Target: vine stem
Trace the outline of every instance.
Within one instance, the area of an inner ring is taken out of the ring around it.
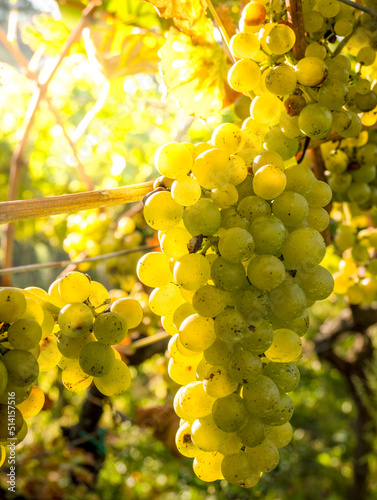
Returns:
[[[293,50],[293,54],[296,60],[302,59],[305,55],[306,46],[302,4],[302,0],[285,0],[287,12],[287,19],[296,35],[296,40],[292,50]]]
[[[229,47],[230,39],[228,34],[218,14],[211,1],[212,0],[205,0],[205,2],[213,17],[216,23],[221,35],[227,55],[232,62],[233,64],[237,61],[236,60],[231,52]]]
[[[146,346],[151,345],[161,340],[171,337],[171,335],[165,331],[161,331],[153,335],[135,341],[125,346],[127,349],[131,349],[135,350]],[[119,352],[123,352],[122,350],[118,348]],[[118,346],[121,347],[123,346]]]
[[[71,32],[66,41],[61,52],[57,58],[55,63],[49,73],[43,79],[39,77],[36,87],[29,104],[23,123],[23,134],[12,155],[9,176],[9,182],[8,201],[16,200],[21,177],[21,172],[25,165],[24,157],[27,143],[40,103],[46,94],[50,83],[63,60],[68,54],[73,44],[80,38],[82,31],[87,24],[95,8],[100,5],[101,0],[92,0],[85,8],[82,13],[82,17],[75,29]],[[15,229],[14,224],[10,223],[4,229],[4,234],[2,244],[4,257],[3,262],[3,267],[11,267],[13,260],[14,237]],[[2,281],[3,286],[11,286],[10,275],[6,275]],[[18,60],[24,67],[25,61]]]
[[[138,252],[151,250],[155,248],[159,247],[159,243],[154,245],[145,245],[137,247],[130,249],[126,249],[118,251],[74,261],[69,260],[65,260],[45,263],[39,263],[8,268],[0,269],[0,275],[20,273],[49,268],[61,267],[65,267],[69,265],[77,266],[81,264],[86,263],[95,262],[109,259]]]
[[[144,183],[116,188],[91,191],[79,193],[24,200],[9,201],[0,203],[0,224],[9,224],[17,221],[67,213],[104,207],[124,204],[142,200],[144,196],[153,190],[153,181]]]
[[[371,15],[372,17],[377,18],[377,13],[375,10],[371,9],[370,8],[363,5],[350,0],[339,0],[340,2],[352,7],[357,10],[363,11]]]

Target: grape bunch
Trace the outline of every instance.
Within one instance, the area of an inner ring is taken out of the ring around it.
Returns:
[[[357,217],[353,220],[358,221],[352,225],[344,223],[338,225],[334,238],[334,243],[335,247],[341,254],[337,264],[338,269],[334,274],[334,293],[345,296],[349,304],[359,305],[360,304],[370,304],[377,299],[377,230],[369,226],[370,221],[365,217]]]
[[[249,170],[244,158],[244,132],[232,124],[222,124],[214,132],[210,142],[195,145],[173,142],[160,147],[155,154],[156,166],[169,189],[153,192],[145,201],[144,216],[147,223],[158,232],[162,252],[150,252],[140,259],[137,269],[138,276],[145,285],[154,288],[149,301],[151,310],[162,318],[163,327],[172,337],[169,346],[169,376],[181,386],[175,398],[175,409],[182,422],[176,440],[178,448],[184,456],[195,457],[193,469],[199,478],[210,481],[225,477],[229,482],[249,487],[257,483],[263,473],[275,468],[279,459],[278,449],[290,442],[292,431],[289,421],[293,412],[292,402],[287,393],[295,389],[300,377],[295,362],[301,355],[301,337],[308,329],[307,307],[329,295],[333,288],[332,275],[319,264],[327,251],[321,233],[329,223],[328,213],[323,208],[331,199],[331,190],[325,182],[318,181],[307,166],[297,165],[293,157],[286,162],[276,151],[268,150],[254,156]]]
[[[130,384],[131,378],[129,369],[113,346],[122,342],[126,336],[129,328],[135,328],[142,320],[143,312],[139,302],[127,297],[116,300],[110,304],[109,294],[104,286],[79,272],[72,272],[53,282],[47,292],[39,287],[29,287],[24,290],[12,287],[0,289],[0,445],[6,445],[10,437],[18,445],[27,435],[27,426],[26,419],[37,415],[43,407],[45,396],[38,384],[39,373],[48,371],[58,365],[62,370],[63,385],[72,392],[78,392],[87,388],[93,382],[101,393],[107,396],[114,396],[126,391]],[[12,408],[12,426],[9,428],[8,408]],[[1,448],[0,461],[5,457],[5,449]]]

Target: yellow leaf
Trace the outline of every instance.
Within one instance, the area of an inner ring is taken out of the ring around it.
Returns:
[[[175,19],[174,22],[177,27],[187,35],[191,36],[193,42],[200,43],[214,43],[213,32],[213,24],[211,20],[207,17],[201,17],[197,22],[193,24],[189,21],[185,20],[181,20]]]
[[[237,94],[230,90],[227,84],[227,72],[229,68],[226,56],[217,43],[201,45],[194,45],[190,37],[171,27],[166,41],[159,53],[161,58],[160,69],[169,94],[176,99],[186,115],[191,115],[205,119],[216,114],[224,107],[230,104],[236,98]]]
[[[199,19],[205,15],[206,7],[205,2],[201,0],[144,0],[154,5],[157,10],[160,17],[170,18],[174,18],[178,20],[185,20],[194,25]]]
[[[125,29],[120,26],[107,26],[104,30],[91,30],[91,38],[96,50],[96,58],[102,68],[102,72],[109,80],[121,77],[132,75],[143,72],[156,72],[158,68],[159,57],[158,52],[164,40],[162,36],[150,31],[139,29],[135,30]]]

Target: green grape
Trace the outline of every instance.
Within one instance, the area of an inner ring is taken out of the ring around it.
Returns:
[[[238,384],[231,376],[228,370],[223,366],[214,366],[209,369],[204,378],[203,383],[203,387],[207,394],[215,398],[219,398],[224,397],[234,392],[237,388]]]
[[[154,289],[149,298],[149,305],[152,311],[156,314],[160,316],[166,315],[173,314],[176,308],[183,303],[183,299],[179,287],[175,284],[171,283],[162,287]]]
[[[116,396],[121,394],[127,390],[130,385],[131,381],[131,374],[129,369],[127,365],[120,359],[115,359],[114,364],[109,373],[101,377],[94,377],[94,383],[97,388],[100,392],[106,396]]]
[[[146,200],[144,208],[144,218],[148,225],[154,229],[165,231],[179,223],[182,218],[183,212],[183,207],[174,201],[170,192],[163,191],[151,194]]]
[[[348,88],[347,84],[339,80],[333,79],[331,80],[327,79],[321,86],[319,90],[317,95],[318,103],[323,106],[327,108],[331,111],[339,109],[345,104],[348,93]]]
[[[18,320],[11,325],[8,330],[8,341],[14,349],[20,349],[27,350],[32,349],[38,345],[42,337],[42,331],[41,327],[35,320],[26,318]]]
[[[234,112],[237,117],[242,120],[244,120],[249,117],[249,113],[251,101],[251,99],[245,95],[240,95],[236,100],[234,103]]]
[[[8,375],[7,370],[3,362],[0,359],[0,397],[2,396],[7,386],[8,380]]]
[[[149,252],[140,258],[137,264],[136,272],[141,282],[150,287],[158,287],[166,285],[173,280],[173,275],[171,271],[169,258],[161,252]]]
[[[171,193],[173,200],[177,202],[179,205],[188,206],[195,204],[200,198],[202,192],[201,187],[198,181],[192,177],[188,176],[182,176],[174,181],[171,187]]]
[[[7,442],[8,438],[13,438],[15,432],[16,436],[21,430],[24,422],[23,416],[18,408],[12,408],[12,414],[14,410],[14,415],[12,415],[12,421],[10,425],[10,421],[9,408],[8,404],[0,404],[0,442]],[[8,426],[14,427],[15,430],[11,429],[12,435],[9,434]]]
[[[12,323],[17,320],[23,317],[27,307],[26,300],[22,292],[16,289],[12,288],[2,288],[0,291],[0,323]]]
[[[243,386],[243,398],[249,412],[253,415],[262,418],[278,404],[280,400],[280,393],[277,386],[270,378],[263,375],[260,375],[257,379]]]
[[[288,95],[295,90],[297,83],[297,78],[294,69],[287,65],[282,64],[269,70],[266,76],[265,83],[267,89],[274,94],[280,96]],[[284,26],[279,24],[276,28],[279,26]]]
[[[301,112],[298,118],[298,124],[302,132],[310,138],[318,140],[326,139],[332,130],[332,116],[331,112],[327,107],[317,103],[313,104],[308,104]]]
[[[222,188],[218,188],[211,191],[211,199],[215,205],[219,208],[229,208],[237,203],[239,195],[236,187],[232,184],[228,184]]]
[[[245,427],[237,432],[238,439],[242,442],[244,446],[252,447],[257,446],[263,442],[265,438],[265,426],[263,422],[260,418],[254,417],[250,417],[247,422]]]
[[[195,204],[185,209],[183,216],[184,224],[186,228],[193,236],[202,234],[205,236],[213,235],[221,227],[221,217],[220,212],[216,206],[211,200],[205,199],[201,199]]]
[[[182,344],[179,338],[179,333],[175,333],[170,340],[168,346],[168,351],[170,355],[173,359],[180,359],[183,357],[187,358],[188,357],[194,357],[198,356],[198,353],[185,348]]]
[[[231,87],[238,92],[245,93],[252,91],[257,85],[261,75],[260,69],[257,63],[250,59],[245,58],[238,61],[232,66],[228,73],[228,82]]]
[[[93,315],[91,310],[85,303],[71,303],[63,307],[59,313],[58,318],[58,322],[61,332],[66,335],[73,338],[79,337],[85,335],[91,327],[93,323]]]
[[[93,342],[88,342],[83,348],[79,357],[79,362],[80,366],[85,373],[92,376],[101,377],[109,373],[114,364],[115,357],[114,350],[110,346],[95,341]]]
[[[282,448],[286,446],[291,441],[293,433],[291,423],[287,422],[280,426],[271,426],[267,425],[265,426],[266,434],[266,438],[274,443],[277,448]]]
[[[22,387],[16,386],[10,382],[8,375],[8,383],[6,389],[3,394],[0,398],[0,404],[8,404],[8,399],[10,398],[14,401],[17,406],[28,398],[32,390],[32,384]]]
[[[122,314],[113,311],[103,313],[97,317],[93,324],[93,332],[96,339],[100,342],[107,345],[115,345],[120,343],[125,337],[128,331],[128,325],[126,320]]]
[[[199,363],[198,364],[196,370],[196,379],[199,381],[204,381],[205,378],[207,373],[212,367],[212,365],[207,362],[204,357],[203,357]]]
[[[199,253],[191,253],[181,257],[175,262],[173,270],[174,277],[179,286],[188,290],[196,290],[206,284],[210,276],[210,265],[205,256]]]
[[[185,385],[190,383],[196,381],[196,373],[197,367],[201,360],[203,359],[201,354],[194,357],[189,357],[189,358],[181,356],[180,359],[176,358],[176,359],[170,358],[168,365],[168,373],[171,379],[175,382],[180,385]]]
[[[214,321],[212,318],[200,316],[199,314],[193,314],[185,319],[180,326],[179,335],[180,341],[185,348],[198,353],[209,347],[214,341],[216,337],[214,326]]]
[[[331,188],[329,186],[325,181],[318,180],[314,188],[311,192],[307,197],[307,201],[311,208],[319,208],[327,206],[330,203],[332,196]]]
[[[370,198],[371,194],[371,189],[369,185],[365,183],[358,183],[354,182],[356,183],[351,184],[347,191],[348,196],[351,201],[359,204],[363,204],[368,202]]]
[[[175,227],[169,229],[165,232],[164,232],[160,238],[160,242],[161,248],[163,252],[167,257],[176,259],[188,253],[187,245],[190,240],[192,236],[185,228],[181,227]]]
[[[236,381],[241,384],[246,384],[253,381],[259,377],[262,372],[262,363],[260,359],[255,355],[251,352],[247,350],[243,350],[237,349],[231,357],[227,368],[232,378]]]
[[[221,463],[223,459],[223,455],[222,455],[216,451],[212,452],[203,453],[195,458],[193,462],[193,470],[196,476],[203,481],[210,482],[223,478],[221,471]]]
[[[238,394],[234,393],[225,397],[216,399],[212,408],[212,416],[215,423],[220,429],[228,433],[231,432],[236,432],[244,428],[247,423],[249,416],[245,405],[242,398]]]
[[[314,300],[322,300],[328,297],[334,289],[334,280],[331,273],[325,268],[319,265],[307,270],[299,270],[296,275],[295,279],[296,279],[308,298]],[[366,260],[369,260],[369,255],[368,256]]]
[[[80,337],[73,338],[63,334],[58,335],[58,339],[57,346],[60,353],[67,358],[72,359],[78,359],[80,355],[82,349],[87,343],[96,340],[91,332],[87,332],[86,334]]]
[[[327,50],[326,47],[317,42],[313,42],[309,44],[308,44],[305,50],[305,57],[316,57],[321,59],[325,59],[327,54]]]
[[[53,315],[48,311],[44,309],[43,310],[44,314],[44,318],[42,324],[40,325],[42,330],[42,339],[46,338],[47,337],[53,332],[55,324],[55,321]]]
[[[242,182],[244,182],[247,177],[248,172],[248,168],[242,156],[238,153],[237,155],[230,155],[228,160],[229,176],[229,180],[230,184],[238,187]],[[225,186],[219,186],[221,187],[227,187],[227,183]]]
[[[342,18],[338,20],[337,20],[334,25],[334,31],[336,35],[341,37],[345,37],[351,34],[353,30],[354,23],[350,19]]]
[[[111,304],[110,311],[119,313],[126,319],[128,328],[136,328],[141,322],[143,318],[143,310],[140,302],[136,300],[128,297],[118,299]]]
[[[39,370],[41,372],[45,372],[57,366],[62,356],[58,348],[58,341],[55,335],[51,334],[40,342],[40,353],[38,358]]]
[[[298,61],[296,68],[296,74],[298,83],[306,86],[313,87],[319,85],[326,78],[327,68],[325,62],[321,59],[317,57],[305,57]],[[310,14],[314,17],[315,13],[313,10]]]
[[[270,362],[263,368],[263,375],[270,377],[281,390],[285,392],[290,392],[294,390],[298,385],[300,381],[300,373],[296,365],[292,362],[287,363],[275,362]]]
[[[198,447],[193,444],[191,433],[191,424],[188,422],[184,422],[179,428],[176,434],[175,442],[178,450],[184,457],[194,458],[201,455],[201,451]]]
[[[294,30],[289,26],[285,24],[276,24],[270,31],[266,38],[266,43],[268,47],[273,54],[284,54],[290,51],[295,44],[296,38]]]
[[[265,135],[263,145],[264,149],[274,151],[278,153],[282,158],[285,161],[289,160],[297,154],[299,147],[299,142],[297,138],[293,138],[289,137],[281,130],[279,126],[277,126],[270,129]],[[279,119],[280,119],[281,114],[280,112]]]
[[[210,364],[214,366],[226,366],[228,363],[232,355],[232,351],[228,343],[224,341],[217,337],[211,345],[206,349],[205,349],[203,354],[206,361]]]
[[[241,288],[245,285],[246,281],[246,275],[244,266],[240,263],[234,262],[229,262],[222,257],[217,257],[212,264],[211,269],[211,276],[216,286],[222,290],[229,291],[233,291],[237,290]]]
[[[282,158],[279,154],[274,151],[265,151],[255,157],[252,166],[254,175],[262,166],[268,165],[274,165],[280,169],[280,170],[284,171],[285,167],[284,162]],[[268,214],[260,214],[263,215],[270,215]]]
[[[242,59],[253,58],[258,52],[260,48],[260,43],[258,38],[255,34],[251,33],[245,33],[240,32],[231,37],[229,48],[235,58]]]
[[[277,217],[271,216],[264,217],[259,217],[253,220],[250,227],[250,232],[254,239],[255,245],[255,249],[258,254],[280,254],[284,242],[287,236],[287,231],[284,225]]]
[[[304,25],[305,31],[310,33],[313,32],[317,32],[321,30],[324,24],[324,18],[319,12],[311,10],[308,12],[304,10],[303,15]]]
[[[330,218],[328,213],[325,209],[321,208],[315,208],[309,207],[309,213],[307,217],[307,221],[310,227],[315,228],[318,232],[322,232],[329,226]]]
[[[247,230],[250,224],[248,220],[240,215],[237,211],[235,207],[231,207],[226,209],[221,210],[221,225],[223,229],[228,229],[237,227],[243,229]]]
[[[227,261],[233,263],[239,263],[247,260],[253,255],[255,246],[253,238],[247,230],[241,228],[235,227],[226,230],[221,236],[219,240],[218,246],[221,256]]]
[[[179,401],[179,405],[184,414],[195,416],[194,418],[201,418],[210,414],[216,399],[205,392],[201,381],[196,381],[188,384],[180,390]]]
[[[238,203],[237,210],[240,216],[246,219],[250,222],[259,217],[264,216],[269,216],[271,213],[271,208],[268,202],[262,198],[255,196],[246,196]]]
[[[323,238],[315,229],[309,228],[299,228],[289,234],[283,246],[282,250],[285,266],[289,269],[294,269],[314,267],[321,262],[326,252],[326,247]]]
[[[270,297],[272,304],[272,309],[275,315],[284,320],[287,321],[291,320],[303,312],[306,307],[306,297],[302,289],[297,284],[287,280],[285,280],[278,286],[273,289],[270,293]]]
[[[59,283],[58,287],[60,296],[63,301],[67,303],[73,303],[84,302],[89,296],[91,289],[91,284],[89,276],[86,275],[79,272],[74,271],[64,276]]]
[[[306,197],[312,192],[316,185],[317,180],[314,175],[312,171],[307,167],[303,165],[294,165],[285,169],[285,173],[287,180],[286,191],[293,191]]]
[[[225,150],[230,154],[235,154],[238,150],[242,140],[242,132],[238,126],[234,124],[230,123],[223,123],[216,127],[212,135],[211,140],[212,144],[217,148]]]
[[[243,445],[236,435],[236,433],[228,433],[227,437],[223,444],[219,447],[218,451],[223,455],[227,455],[235,453],[241,450],[241,449]]]
[[[278,404],[267,414],[263,418],[264,422],[269,425],[282,425],[289,421],[292,417],[293,413],[293,404],[291,398],[287,395],[283,395],[280,400]]]
[[[193,165],[192,170],[193,176],[204,189],[214,189],[223,187],[230,182],[230,172],[229,153],[221,149],[215,148],[201,153],[196,159]]]
[[[251,2],[246,4],[242,11],[242,18],[244,25],[245,32],[248,32],[248,30],[253,30],[255,26],[255,31],[259,31],[260,25],[263,25],[266,17],[266,8],[262,2]]]
[[[40,326],[43,322],[44,318],[44,313],[43,309],[40,304],[36,302],[28,297],[27,296],[26,301],[27,307],[22,319],[27,319],[27,318],[35,320]]]
[[[272,343],[273,337],[273,330],[269,322],[265,320],[258,321],[258,325],[249,325],[249,334],[242,339],[240,343],[243,348],[247,351],[251,351],[255,354],[262,354],[265,350],[269,348]]]
[[[63,278],[59,278],[53,282],[50,286],[48,290],[49,300],[52,304],[60,308],[64,307],[67,303],[61,299],[59,292],[59,284],[62,279]]]
[[[271,200],[281,195],[284,190],[286,186],[286,177],[283,171],[278,167],[274,165],[265,165],[259,169],[255,174],[253,182],[253,188],[256,195],[266,200]]]
[[[14,349],[5,353],[1,359],[7,370],[8,374],[8,382],[18,387],[24,387],[30,385],[37,379],[39,372],[39,367],[36,358],[28,351],[18,349]]]
[[[247,332],[247,325],[245,321],[241,315],[238,311],[232,308],[227,308],[215,317],[214,324],[215,332],[218,338],[227,343],[231,344],[237,342],[242,339]]]
[[[217,426],[213,418],[212,413],[203,417],[198,418],[192,423],[191,430],[191,434],[193,443],[201,450],[206,452],[215,451],[223,444],[226,438],[227,434]]]
[[[271,126],[278,123],[280,114],[283,109],[283,104],[281,100],[275,95],[271,93],[263,93],[263,94],[254,98],[251,104],[250,109],[250,115],[255,121],[261,125],[267,125]]]
[[[259,471],[254,468],[247,454],[243,451],[239,451],[239,452],[227,455],[224,458],[221,465],[221,470],[224,477],[228,482],[246,488],[250,488],[254,486],[259,482],[261,475]]]
[[[286,226],[293,227],[297,226],[303,222],[307,217],[309,213],[309,208],[308,203],[304,196],[293,191],[285,191],[273,201],[272,207],[274,215],[280,219]]]
[[[260,445],[253,447],[246,447],[246,453],[253,467],[258,470],[264,472],[268,472],[274,469],[278,465],[279,459],[279,453],[277,448],[273,442],[266,438]]]
[[[290,116],[286,110],[284,109],[281,114],[279,118],[279,126],[284,135],[285,136],[292,139],[295,139],[303,136],[303,135],[299,128],[298,123],[298,116]]]
[[[376,57],[376,53],[375,48],[368,46],[366,47],[362,47],[357,54],[356,58],[357,62],[361,64],[361,65],[368,66],[372,65],[374,62]]]
[[[247,275],[250,283],[259,289],[264,291],[271,290],[281,284],[285,278],[285,268],[283,263],[276,257],[272,255],[256,255],[250,262],[247,269]]]
[[[191,315],[196,313],[196,312],[192,304],[187,302],[185,302],[179,306],[174,312],[173,317],[173,322],[177,329],[179,329],[182,323],[185,319]]]
[[[340,10],[340,6],[338,1],[336,0],[317,0],[316,5],[318,10],[324,17],[328,18],[332,18],[336,16],[339,12]]]
[[[344,113],[335,117],[335,121],[333,125],[334,130],[335,130],[342,136],[348,138],[357,136],[362,130],[362,124],[361,120],[357,114],[352,112],[349,112],[346,117]],[[348,115],[351,118],[351,122],[348,121]],[[341,109],[338,113],[340,113]]]
[[[78,360],[71,360],[71,362],[63,369],[62,374],[62,381],[64,385],[69,391],[74,392],[80,392],[88,388],[91,384],[93,380],[93,377],[85,373],[81,368]]]
[[[155,155],[155,165],[160,174],[169,178],[172,179],[185,175],[190,171],[193,161],[190,150],[184,145],[177,142],[171,142],[157,148]]]
[[[301,356],[302,350],[301,338],[293,330],[287,329],[279,329],[274,331],[273,341],[270,347],[265,351],[265,355],[269,360],[282,363],[288,363],[297,360]]]
[[[107,305],[110,301],[109,294],[106,288],[100,283],[95,281],[91,281],[91,288],[88,300],[95,310],[99,313],[103,312],[106,309]]]
[[[260,324],[263,318],[271,312],[271,303],[268,295],[251,285],[246,288],[239,291],[234,297],[236,309],[244,316],[249,323],[254,324]],[[248,329],[252,331],[252,327],[248,325]]]
[[[26,400],[21,403],[17,405],[18,409],[22,412],[23,418],[30,418],[37,415],[42,409],[44,405],[45,401],[45,397],[44,393],[40,387],[33,385],[30,393]]]
[[[212,318],[216,316],[224,310],[227,304],[225,295],[224,291],[212,285],[206,285],[195,291],[192,300],[192,304],[196,312],[200,315],[204,317]]]

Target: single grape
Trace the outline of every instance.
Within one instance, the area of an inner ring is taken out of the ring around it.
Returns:
[[[108,345],[103,344],[100,342],[88,342],[83,348],[80,354],[79,360],[80,366],[86,374],[97,377],[101,377],[109,373],[114,364],[115,356],[113,349]]]
[[[97,317],[93,324],[93,331],[94,335],[98,341],[104,344],[109,345],[115,345],[120,343],[125,337],[128,331],[128,325],[126,320],[122,314],[115,312],[107,312],[103,313]]]

